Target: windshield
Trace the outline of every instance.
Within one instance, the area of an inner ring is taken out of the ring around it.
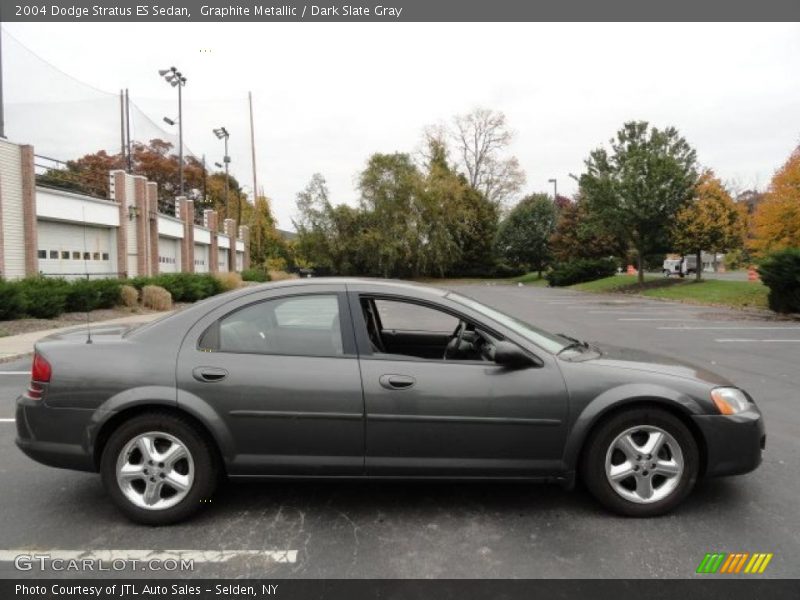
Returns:
[[[562,350],[572,342],[556,335],[538,328],[526,322],[508,315],[465,296],[450,292],[446,297],[498,322],[512,330],[547,351],[555,354]]]

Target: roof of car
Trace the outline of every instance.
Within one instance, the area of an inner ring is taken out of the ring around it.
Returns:
[[[259,287],[287,287],[326,284],[340,284],[349,285],[360,289],[370,288],[374,291],[387,291],[391,290],[402,291],[418,294],[426,294],[440,297],[447,294],[448,290],[408,281],[377,278],[337,277],[314,277],[310,278],[289,279],[276,282],[270,282],[257,286],[246,288],[250,290]]]

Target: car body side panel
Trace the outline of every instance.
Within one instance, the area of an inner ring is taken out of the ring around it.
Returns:
[[[594,365],[589,361],[574,363],[561,360],[561,367],[568,385],[570,397],[571,425],[564,451],[564,463],[570,471],[576,468],[581,449],[591,429],[600,418],[610,410],[638,402],[647,402],[659,404],[676,409],[686,415],[705,414],[706,410],[697,398],[710,389],[707,385],[640,370]]]

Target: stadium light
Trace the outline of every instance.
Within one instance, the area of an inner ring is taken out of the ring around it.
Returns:
[[[179,188],[179,192],[181,196],[184,194],[184,170],[183,147],[183,131],[182,108],[182,88],[186,85],[187,79],[176,67],[173,66],[168,69],[161,69],[157,72],[173,87],[178,87],[178,116],[177,123],[179,127],[179,177],[180,181]],[[170,125],[174,125],[176,121],[164,117],[164,121]]]

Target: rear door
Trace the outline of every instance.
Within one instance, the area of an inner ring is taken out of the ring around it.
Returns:
[[[229,471],[232,475],[348,475],[362,474],[364,442],[362,389],[350,317],[343,286],[323,284],[279,288],[238,298],[208,315],[194,326],[183,343],[178,362],[179,402],[205,412],[207,420],[218,421],[228,439]]]

